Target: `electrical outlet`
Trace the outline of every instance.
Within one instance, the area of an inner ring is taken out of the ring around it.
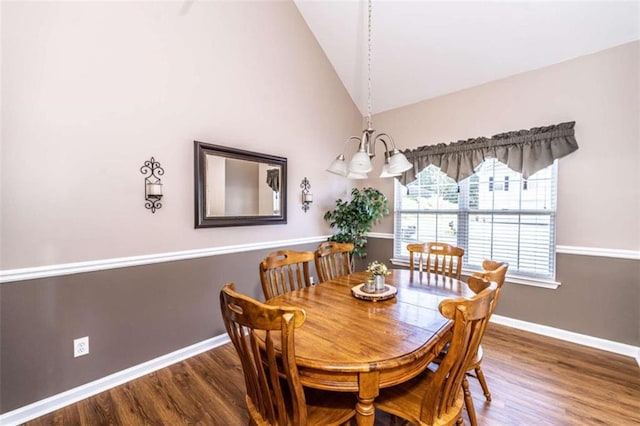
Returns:
[[[87,336],[85,337],[79,338],[74,340],[74,357],[84,356],[85,355],[89,354],[89,337]]]

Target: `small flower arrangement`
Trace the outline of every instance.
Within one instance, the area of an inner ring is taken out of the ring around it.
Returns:
[[[383,276],[389,274],[389,272],[386,265],[383,263],[376,261],[374,261],[369,264],[366,270],[374,275],[379,275]]]

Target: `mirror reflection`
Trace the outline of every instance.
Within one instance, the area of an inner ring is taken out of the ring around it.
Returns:
[[[196,141],[195,146],[196,227],[234,226],[279,223],[286,223],[286,158],[203,143]]]
[[[216,155],[207,154],[205,170],[206,188],[206,217],[231,216],[253,216],[280,215],[280,195],[281,167],[278,165],[223,157]]]

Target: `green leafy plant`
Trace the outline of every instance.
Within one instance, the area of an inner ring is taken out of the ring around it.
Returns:
[[[356,188],[351,190],[351,201],[336,200],[336,208],[325,213],[324,219],[327,220],[332,228],[337,228],[338,232],[329,238],[329,241],[354,243],[354,248],[352,254],[362,258],[366,256],[366,233],[370,231],[375,223],[378,223],[385,216],[389,214],[388,201],[386,196],[377,189],[367,187],[360,190]]]

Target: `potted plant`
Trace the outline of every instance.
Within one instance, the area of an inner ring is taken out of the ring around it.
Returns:
[[[354,247],[352,254],[361,258],[367,257],[366,246],[367,240],[366,235],[372,228],[374,224],[379,222],[383,217],[389,214],[388,201],[386,196],[378,190],[370,187],[366,187],[361,190],[355,188],[351,190],[351,201],[336,200],[336,208],[325,213],[324,219],[327,220],[332,228],[337,228],[337,233],[330,237],[329,241],[353,243]]]
[[[385,276],[389,274],[389,272],[385,264],[381,262],[375,261],[368,264],[367,271],[371,273],[373,278],[374,286],[374,290],[379,291],[384,289],[385,283]]]

